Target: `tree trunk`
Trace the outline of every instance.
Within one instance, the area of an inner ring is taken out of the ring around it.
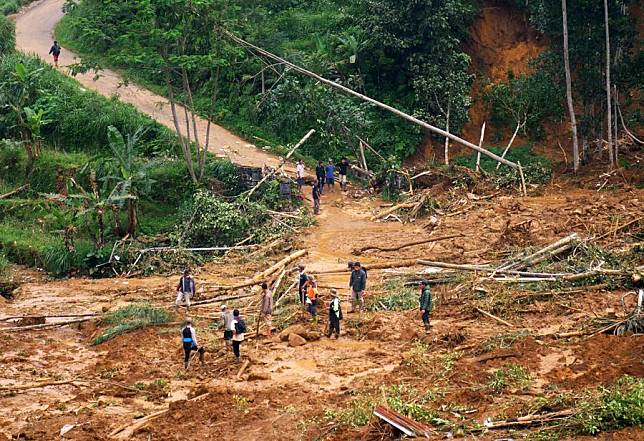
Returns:
[[[445,165],[449,165],[449,138],[445,136],[444,147],[444,155]],[[446,118],[446,132],[449,132],[450,110],[450,103],[448,103]]]
[[[527,115],[526,118],[523,123],[517,121],[517,125],[513,134],[509,142],[503,152],[501,156],[504,159],[506,155],[514,141],[520,129],[525,123],[527,119]],[[496,170],[500,169],[501,163],[497,163]]]
[[[115,236],[119,237],[123,236],[123,230],[121,222],[120,213],[120,208],[117,206],[113,206],[112,209],[114,225],[114,232]]]
[[[618,138],[618,120],[617,97],[617,88],[615,84],[613,87],[613,100],[614,114],[613,112],[614,120],[613,118],[614,124],[614,134],[613,138],[614,152],[614,158],[616,167],[619,167],[618,146],[617,140]]]
[[[604,0],[605,37],[606,54],[605,77],[606,82],[607,112],[607,134],[610,168],[616,167],[615,166],[616,159],[614,153],[612,131],[613,130],[612,123],[611,85],[610,80],[610,45],[608,11],[608,1]]]
[[[136,205],[136,201],[132,200],[128,200],[128,223],[127,232],[130,236],[134,236],[135,231],[138,223]]]
[[[564,51],[564,63],[566,83],[566,90],[568,111],[569,111],[573,145],[573,167],[576,174],[579,168],[579,149],[577,135],[577,124],[574,109],[572,94],[571,76],[569,59],[568,36],[567,13],[567,7],[566,0],[562,0],[563,39]]]
[[[104,210],[101,208],[96,210],[97,223],[98,229],[98,237],[96,245],[100,250],[104,245],[104,233],[105,229],[104,220]]]
[[[481,128],[481,130],[479,142],[479,147],[482,148],[485,133],[486,123],[484,122]],[[477,153],[476,168],[476,172],[479,172],[481,169],[480,170],[481,153],[479,152]]]

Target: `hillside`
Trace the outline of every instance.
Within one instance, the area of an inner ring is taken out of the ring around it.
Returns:
[[[620,58],[613,71],[625,121],[617,130],[619,160],[608,163],[608,143],[586,118],[601,115],[602,86],[595,70],[602,42],[595,2],[570,2],[571,58],[576,85],[581,139],[591,146],[579,171],[573,173],[555,1],[387,0],[344,1],[146,0],[39,0],[9,20],[0,16],[0,335],[0,440],[381,440],[406,439],[411,432],[421,439],[634,440],[644,437],[644,255],[642,150],[636,133],[641,127],[635,92],[639,76],[630,2],[610,4],[610,22]],[[430,124],[443,125],[478,145],[480,124],[487,123],[481,158],[452,142],[445,165],[443,137],[424,133],[407,120],[337,91],[251,46],[239,46],[223,28],[338,83],[391,104]],[[337,168],[321,193],[319,213],[314,209],[316,162]],[[233,348],[240,342],[241,357],[234,356],[220,312],[237,310]],[[63,44],[57,67],[49,52],[54,31]],[[309,277],[304,304],[298,292],[300,264]],[[326,334],[337,315],[341,315],[339,335]],[[513,133],[517,135],[502,164],[497,162]],[[364,309],[353,299],[362,279]],[[523,126],[516,129],[514,105],[521,107]],[[348,184],[342,184],[343,155],[348,159]],[[182,277],[186,269],[194,278],[195,293]],[[296,160],[303,160],[304,174],[295,180]],[[367,272],[349,270],[347,262],[358,261]],[[332,308],[336,292],[342,314]]]

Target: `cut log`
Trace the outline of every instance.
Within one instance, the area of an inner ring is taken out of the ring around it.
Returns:
[[[491,360],[496,359],[502,359],[506,358],[517,357],[521,355],[519,352],[513,351],[511,352],[506,352],[495,354],[487,354],[476,358],[471,361],[478,362],[482,362]]]
[[[49,315],[35,315],[15,316],[11,316],[0,318],[0,321],[6,321],[20,319],[42,318],[46,319],[51,318],[68,318],[72,317],[76,318],[81,317],[95,317],[100,314],[94,313],[88,313],[86,314],[71,314]]]
[[[475,310],[484,315],[492,319],[509,327],[515,327],[512,324],[492,314],[477,307],[476,306]]]
[[[454,264],[442,262],[423,260],[425,259],[417,259],[417,264],[428,266],[442,268],[461,270],[468,271],[492,271],[493,269],[487,265],[469,264]]]
[[[93,319],[95,317],[86,317],[88,318],[83,318],[65,321],[53,323],[48,323],[35,325],[11,327],[7,328],[0,328],[0,333],[12,332],[17,331],[17,332],[29,330],[34,330],[43,329],[61,326],[88,321]]]
[[[257,275],[252,278],[257,282],[261,282],[264,281],[271,275],[277,271],[285,267],[295,260],[299,259],[307,254],[307,250],[299,250],[285,257],[264,271]]]
[[[371,250],[376,250],[385,252],[396,251],[405,248],[418,245],[446,240],[458,237],[463,237],[463,234],[453,234],[449,235],[430,238],[404,243],[396,246],[386,247],[377,246],[377,245],[368,246],[352,250],[354,255],[359,255],[366,251]]]
[[[417,204],[415,203],[405,202],[396,205],[375,215],[370,218],[370,221],[374,221],[382,218],[400,209],[411,208],[412,208]]]

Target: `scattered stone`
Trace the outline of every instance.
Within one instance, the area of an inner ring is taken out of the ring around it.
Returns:
[[[259,381],[264,380],[270,380],[271,378],[270,374],[264,372],[254,371],[249,373],[248,377],[248,381],[252,381],[259,380]]]
[[[288,335],[288,340],[289,346],[294,347],[296,347],[301,346],[306,344],[306,340],[298,334],[292,333]]]

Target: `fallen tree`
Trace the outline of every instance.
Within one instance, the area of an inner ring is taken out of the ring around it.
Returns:
[[[463,235],[459,233],[460,234],[454,234],[443,236],[425,239],[404,243],[396,246],[384,247],[373,245],[355,249],[353,251],[353,255],[359,255],[366,251],[373,250],[383,251],[387,252],[392,251],[397,251],[401,249],[413,246],[446,240],[458,237],[463,237]]]

